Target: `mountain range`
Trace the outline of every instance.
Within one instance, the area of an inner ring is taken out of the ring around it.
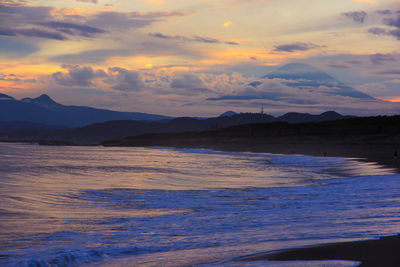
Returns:
[[[127,120],[150,121],[154,121],[166,119],[170,119],[172,117],[136,112],[121,112],[82,106],[67,106],[57,103],[47,95],[44,94],[36,98],[26,98],[19,100],[4,94],[0,94],[0,122],[22,121],[34,123],[58,126],[67,127],[78,127],[95,123],[113,120]]]
[[[267,100],[276,100],[306,107],[307,104],[316,104],[319,100],[311,99],[316,92],[319,97],[341,96],[345,97],[351,104],[351,99],[363,101],[368,108],[373,104],[379,102],[380,106],[385,107],[386,102],[378,100],[366,94],[346,85],[328,74],[310,65],[302,63],[291,63],[281,67],[276,70],[265,75],[260,80],[256,80],[248,84],[247,88],[253,88],[253,91],[246,89],[242,92],[208,99],[213,101],[224,100],[252,100],[256,99]],[[24,121],[32,123],[43,124],[61,127],[80,127],[96,123],[118,120],[153,121],[168,120],[173,118],[167,116],[134,112],[119,112],[110,110],[81,106],[68,106],[57,103],[47,95],[44,94],[36,98],[26,98],[19,100],[4,94],[0,94],[0,122]],[[304,92],[314,92],[307,98],[300,99],[290,95],[290,93],[281,91],[276,89],[271,91],[268,84],[263,84],[275,79],[289,88],[294,87],[300,89],[297,94]],[[223,116],[236,114],[232,110],[221,115]],[[264,105],[268,110],[268,104]],[[304,121],[300,117],[298,121]]]
[[[167,116],[134,112],[120,112],[81,106],[68,106],[57,103],[47,95],[42,95],[36,98],[26,98],[19,100],[4,94],[0,94],[0,140],[34,140],[65,141],[80,144],[92,144],[111,139],[117,139],[149,133],[169,133],[217,130],[244,124],[277,122],[294,123],[315,122],[341,120],[353,116],[344,116],[333,111],[326,112],[316,115],[305,113],[290,112],[279,117],[258,113],[239,113],[228,111],[215,118],[172,118]],[[372,97],[346,85],[324,72],[307,64],[297,63],[290,63],[276,70],[249,84],[249,87],[256,88],[262,85],[268,79],[278,79],[290,87],[297,87],[303,90],[319,90],[320,87],[324,87],[323,93],[327,95],[337,95],[361,100],[378,101]],[[219,99],[250,99],[255,96],[237,95],[233,96],[223,96]],[[265,98],[272,97],[280,97],[267,92],[260,95]],[[259,87],[264,90],[268,88]]]
[[[218,130],[233,126],[248,124],[280,122],[291,123],[313,122],[330,121],[344,119],[352,116],[344,116],[333,111],[329,111],[318,115],[313,115],[305,113],[299,113],[291,112],[279,117],[275,117],[270,115],[257,113],[242,113],[238,114],[228,113],[229,116],[221,116],[213,118],[201,119],[186,117],[176,118],[168,120],[158,121],[115,120],[74,128],[53,128],[39,124],[28,123],[27,127],[23,127],[24,122],[0,122],[0,140],[13,141],[20,141],[39,140],[54,143],[54,141],[61,142],[66,142],[76,144],[96,144],[105,140],[126,138],[125,137],[151,133],[166,133],[189,132]]]

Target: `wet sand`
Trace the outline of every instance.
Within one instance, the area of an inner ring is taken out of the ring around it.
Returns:
[[[356,159],[365,162],[376,163],[384,167],[393,169],[396,173],[400,173],[400,158],[395,156],[397,150],[400,156],[400,147],[393,143],[345,143],[299,142],[291,142],[291,140],[270,140],[266,141],[265,139],[231,138],[181,138],[179,135],[172,138],[163,138],[156,135],[156,138],[142,137],[137,137],[112,144],[106,144],[106,146],[130,146],[145,147],[154,146],[184,148],[206,148],[220,151],[235,152],[249,152],[262,153],[285,154],[297,154],[324,157],[340,157]]]
[[[395,144],[318,144],[296,143],[289,143],[285,144],[275,143],[236,144],[225,144],[221,144],[209,146],[209,148],[226,151],[249,152],[284,154],[298,154],[325,157],[336,157],[353,158],[365,162],[376,163],[386,168],[392,168],[396,173],[400,173],[400,158],[395,156],[395,151],[400,152]]]
[[[237,258],[235,261],[261,261],[265,260],[272,261],[288,261],[339,260],[345,260],[361,262],[359,266],[366,267],[375,267],[379,266],[388,267],[396,267],[400,266],[400,235],[395,236],[383,237],[376,240],[357,241],[351,242],[335,243],[310,246],[256,254]]]

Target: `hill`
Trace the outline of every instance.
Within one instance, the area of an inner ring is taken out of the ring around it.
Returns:
[[[280,117],[276,118],[270,115],[254,113],[243,113],[227,116],[204,119],[199,119],[187,117],[177,118],[164,121],[151,122],[128,120],[120,120],[97,123],[81,127],[60,130],[43,128],[41,131],[38,127],[29,131],[29,127],[25,127],[21,130],[16,129],[10,130],[0,128],[0,135],[3,140],[31,140],[66,141],[78,144],[95,144],[110,139],[121,139],[128,136],[134,136],[149,133],[172,133],[192,131],[220,130],[228,127],[252,123],[266,123],[283,121],[291,123],[304,122],[304,121],[313,122],[325,120],[334,120],[347,118],[335,112],[326,112],[319,115],[313,115],[305,113],[288,113]]]

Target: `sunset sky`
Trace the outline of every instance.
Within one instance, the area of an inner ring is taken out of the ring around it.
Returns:
[[[17,98],[34,97],[46,93],[59,103],[70,105],[83,105],[123,111],[135,111],[176,116],[213,116],[228,110],[256,112],[263,103],[266,113],[279,114],[289,111],[308,111],[312,113],[333,109],[344,102],[341,111],[347,113],[384,113],[386,104],[390,114],[400,103],[379,103],[380,107],[368,109],[371,105],[350,99],[337,99],[323,100],[318,93],[306,96],[315,100],[313,104],[260,98],[232,101],[211,101],[210,99],[245,91],[249,84],[282,65],[293,62],[308,63],[324,71],[350,86],[375,98],[395,102],[400,100],[400,0],[394,0],[200,0],[67,0],[32,0],[8,1],[0,0],[0,92]],[[278,81],[267,81],[261,90],[282,90]]]

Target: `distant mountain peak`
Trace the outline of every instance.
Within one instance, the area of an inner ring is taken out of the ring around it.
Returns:
[[[323,71],[311,65],[303,63],[289,63],[266,75],[262,78],[275,79],[279,79],[286,80],[284,83],[288,86],[292,87],[305,88],[317,88],[321,86],[327,87],[332,90],[326,94],[334,95],[338,95],[345,96],[362,99],[374,99],[370,96],[346,85]]]
[[[262,78],[279,78],[289,80],[310,80],[324,82],[339,82],[335,78],[313,66],[308,64],[302,63],[289,63],[266,75]]]
[[[343,116],[341,114],[335,111],[326,111],[320,114],[321,115],[338,115]]]
[[[282,71],[299,72],[323,72],[310,64],[302,63],[289,63],[279,68],[278,71]]]
[[[46,94],[43,94],[36,98],[25,98],[20,101],[22,101],[28,103],[34,104],[42,106],[49,107],[61,106],[61,104],[57,103]]]
[[[38,97],[33,99],[31,99],[35,102],[45,104],[59,104],[52,99],[46,94],[43,94]]]

